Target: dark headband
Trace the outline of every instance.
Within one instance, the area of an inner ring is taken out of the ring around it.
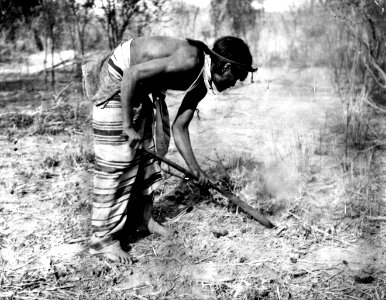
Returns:
[[[221,60],[235,65],[245,69],[249,72],[255,72],[259,69],[257,67],[255,68],[249,65],[241,63],[235,61],[225,57],[217,53],[209,48],[206,44],[201,41],[189,39],[187,39],[188,42],[193,45],[201,49],[205,52],[211,56],[215,56]]]
[[[218,57],[219,59],[224,61],[235,65],[241,67],[245,69],[249,72],[255,72],[259,69],[257,67],[255,68],[246,64],[240,63],[233,60],[227,58],[223,56],[208,48],[209,52],[208,50],[209,54],[210,54]]]

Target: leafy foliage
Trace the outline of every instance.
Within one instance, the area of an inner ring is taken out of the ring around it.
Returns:
[[[30,22],[32,18],[38,15],[38,9],[40,5],[40,0],[31,0],[27,1],[19,0],[0,0],[0,29],[7,28],[11,29],[10,32],[10,37],[14,37],[13,33],[16,28],[19,24],[18,21],[25,21]]]

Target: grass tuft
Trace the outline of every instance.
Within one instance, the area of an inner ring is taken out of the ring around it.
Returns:
[[[7,114],[1,117],[0,120],[0,127],[1,129],[14,127],[18,129],[25,129],[30,127],[34,122],[34,116],[22,113],[10,113],[12,114]]]

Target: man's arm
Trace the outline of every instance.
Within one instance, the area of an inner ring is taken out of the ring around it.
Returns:
[[[204,186],[208,184],[208,178],[206,174],[202,171],[194,155],[191,144],[189,132],[189,125],[194,115],[194,113],[198,104],[205,96],[207,92],[206,88],[203,82],[185,96],[179,109],[176,117],[172,127],[173,137],[177,148],[184,159],[189,168],[199,179],[198,183]]]

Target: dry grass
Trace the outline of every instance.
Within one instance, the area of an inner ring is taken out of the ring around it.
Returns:
[[[166,182],[165,193],[159,192],[153,215],[177,233],[173,239],[167,240],[154,236],[130,236],[130,252],[137,262],[130,267],[87,256],[87,245],[90,229],[89,220],[91,207],[93,161],[92,140],[87,113],[80,112],[88,107],[73,90],[60,103],[52,101],[34,116],[31,125],[26,120],[25,114],[20,114],[19,121],[4,122],[3,128],[11,133],[1,140],[3,166],[0,170],[1,212],[0,231],[0,297],[6,299],[273,299],[384,299],[386,295],[385,265],[380,259],[384,257],[366,244],[362,247],[363,237],[374,237],[374,246],[382,237],[380,221],[367,221],[366,216],[374,216],[382,208],[377,198],[379,191],[375,188],[382,183],[374,166],[379,158],[371,143],[358,148],[354,142],[345,147],[345,118],[333,123],[334,117],[329,116],[312,138],[296,133],[291,144],[272,146],[272,161],[265,161],[248,154],[213,156],[208,173],[230,191],[242,197],[252,206],[268,215],[278,227],[273,230],[267,230],[229,204],[227,200],[213,192],[205,193],[190,184],[171,177]],[[352,141],[365,131],[359,130],[351,133]],[[357,120],[367,120],[363,113]],[[351,130],[362,128],[353,124]]]
[[[1,114],[0,128],[4,130],[7,134],[9,139],[12,139],[15,133],[22,130],[24,135],[45,135],[43,134],[55,135],[61,133],[70,133],[81,132],[91,125],[90,113],[91,105],[78,92],[81,88],[81,83],[71,82],[63,87],[58,93],[54,94],[49,93],[41,103],[32,110],[23,109],[23,106]]]

